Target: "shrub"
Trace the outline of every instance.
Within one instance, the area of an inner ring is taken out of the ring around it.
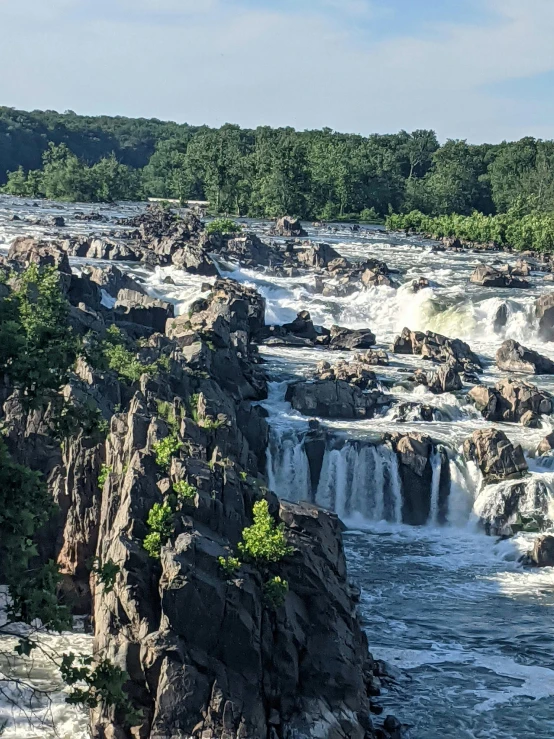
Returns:
[[[112,467],[106,464],[102,464],[100,472],[98,476],[98,485],[100,489],[102,489],[108,477],[113,471]]]
[[[93,364],[103,364],[108,368],[116,371],[121,380],[128,383],[138,382],[143,374],[154,374],[161,370],[167,370],[169,366],[169,358],[165,356],[150,364],[145,364],[136,356],[136,351],[129,349],[128,345],[135,347],[132,343],[127,340],[121,330],[112,324],[107,330],[107,335],[100,348],[100,358],[93,358]]]
[[[163,469],[168,469],[170,465],[172,457],[183,447],[183,442],[180,441],[176,433],[172,433],[167,437],[155,443],[153,447],[156,458],[156,462],[159,467]]]
[[[198,492],[197,488],[192,485],[185,480],[181,480],[173,485],[173,489],[179,498],[188,502],[194,501],[195,497]]]
[[[287,580],[284,579],[279,576],[275,576],[264,583],[263,588],[264,599],[269,606],[276,609],[284,605],[285,599],[289,589]]]
[[[147,522],[150,532],[144,539],[143,546],[152,558],[159,558],[162,546],[168,541],[174,529],[173,521],[174,513],[168,501],[162,504],[156,503],[149,512]]]
[[[221,567],[227,576],[230,577],[234,575],[240,567],[241,563],[238,558],[231,556],[227,557],[219,556],[218,560]]]
[[[215,219],[206,225],[206,232],[209,234],[228,235],[237,233],[243,230],[241,226],[231,219],[227,218]]]
[[[239,551],[245,558],[261,564],[266,564],[278,562],[292,552],[292,548],[287,545],[284,530],[284,524],[276,525],[270,513],[267,500],[262,500],[255,503],[253,509],[254,524],[242,531],[242,540],[238,545]]]

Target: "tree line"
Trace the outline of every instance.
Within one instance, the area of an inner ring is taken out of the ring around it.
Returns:
[[[416,210],[433,217],[455,214],[469,216],[475,211],[492,217],[529,202],[528,210],[547,212],[554,210],[554,142],[529,138],[493,145],[473,145],[461,140],[449,140],[441,146],[432,130],[366,136],[339,133],[328,129],[308,131],[263,126],[253,130],[227,124],[218,129],[142,119],[79,116],[72,112],[60,114],[50,111],[28,113],[0,107],[0,181],[5,192],[16,195],[95,202],[151,197],[209,200],[214,212],[272,218],[286,213],[313,220],[356,219],[371,220]]]

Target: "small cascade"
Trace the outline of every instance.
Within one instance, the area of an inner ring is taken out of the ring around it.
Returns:
[[[312,500],[309,462],[304,446],[304,434],[293,429],[284,430],[272,428],[269,444],[267,450],[267,469],[270,488],[281,497],[295,502]]]
[[[465,460],[455,452],[450,452],[449,457],[450,491],[448,501],[448,507],[446,519],[449,525],[458,527],[465,526],[470,518],[474,501],[481,486],[482,480],[481,472],[473,462]]]
[[[432,469],[431,491],[430,508],[430,513],[428,521],[429,524],[435,526],[439,524],[440,483],[442,468],[442,457],[438,449],[435,447],[431,455],[430,461]]]

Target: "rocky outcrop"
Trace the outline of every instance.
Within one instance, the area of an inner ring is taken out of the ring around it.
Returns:
[[[416,382],[425,385],[433,394],[440,394],[448,392],[455,392],[461,390],[463,386],[462,380],[454,362],[450,362],[442,365],[433,373],[429,376],[421,370],[416,370],[415,377]]]
[[[15,239],[10,246],[7,257],[8,261],[13,261],[25,266],[32,264],[42,267],[53,267],[57,269],[62,273],[69,275],[71,271],[68,258],[66,252],[55,242],[42,241],[33,237],[26,237],[22,236]]]
[[[551,432],[540,442],[537,448],[537,455],[541,456],[549,454],[554,448],[554,432]]]
[[[346,419],[365,418],[371,418],[385,406],[391,403],[391,399],[379,391],[364,392],[357,386],[341,380],[336,381],[330,379],[311,382],[302,381],[289,385],[286,395],[286,400],[291,403],[292,407],[304,415],[325,418],[342,418]]]
[[[340,255],[336,250],[326,243],[317,243],[303,251],[299,252],[298,257],[298,261],[303,265],[309,268],[328,268],[331,263],[335,260],[341,260]],[[344,260],[345,265],[348,263]]]
[[[490,388],[483,385],[475,386],[468,394],[471,399],[487,421],[496,422],[512,422],[534,427],[538,427],[541,415],[550,415],[554,407],[552,396],[527,382],[509,379],[505,379],[498,382],[494,388]]]
[[[279,236],[286,237],[300,237],[308,235],[303,228],[299,219],[293,218],[289,216],[285,216],[277,220],[276,224],[272,228],[272,233]]]
[[[554,374],[554,362],[540,354],[523,346],[514,340],[507,340],[501,345],[496,354],[496,364],[502,371],[519,372],[527,374]]]
[[[506,288],[517,288],[522,289],[531,287],[528,281],[516,276],[511,271],[509,267],[503,270],[499,270],[489,265],[480,264],[476,267],[470,279],[472,283],[485,287]]]
[[[369,368],[373,365],[367,365],[361,360],[350,362],[342,361],[332,365],[326,361],[319,362],[316,368],[316,375],[319,380],[343,381],[355,385],[363,390],[375,388],[376,384],[376,374]]]
[[[504,432],[494,429],[481,429],[474,432],[471,437],[465,440],[463,446],[465,458],[476,463],[482,472],[485,482],[489,483],[521,477],[528,469],[521,446],[514,446],[509,440]]]
[[[118,293],[115,305],[115,320],[119,325],[123,326],[131,333],[136,333],[131,324],[148,329],[152,332],[164,333],[168,319],[173,318],[174,308],[172,304],[156,299],[130,289],[121,289]],[[138,329],[139,335],[144,332]]]
[[[533,549],[530,554],[531,563],[539,567],[554,567],[554,536],[550,535],[545,535],[537,538],[534,543]]]
[[[330,328],[330,339],[329,344],[330,348],[340,350],[345,350],[368,349],[377,343],[374,333],[369,329],[349,329],[334,325]]]
[[[431,501],[433,478],[433,469],[431,458],[435,450],[435,444],[429,436],[417,433],[404,434],[398,433],[385,435],[384,440],[390,443],[398,458],[400,475],[402,486],[402,520],[405,524],[420,526],[428,523],[431,515]],[[440,461],[441,465],[440,477],[438,481],[437,523],[444,523],[446,519],[447,503],[450,482],[449,478],[448,467],[441,455]]]
[[[391,349],[393,353],[416,355],[420,355],[424,358],[433,361],[450,363],[456,371],[472,372],[481,370],[481,364],[479,358],[471,349],[468,344],[459,339],[451,339],[431,331],[425,333],[404,328],[400,336],[396,337]]]
[[[539,335],[545,341],[554,341],[554,293],[549,293],[538,298],[535,302],[535,314],[538,321]]]

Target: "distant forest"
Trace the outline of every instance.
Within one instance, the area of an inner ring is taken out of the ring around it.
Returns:
[[[257,127],[254,131],[227,124],[218,129],[147,119],[102,116],[92,117],[49,111],[24,112],[2,106],[0,110],[0,184],[5,192],[17,195],[84,201],[107,201],[153,197],[208,200],[214,212],[265,217],[289,214],[308,219],[329,220],[355,218],[371,220],[417,211],[428,216],[480,213],[493,216],[515,210],[519,213],[554,211],[554,142],[528,138],[496,145],[472,145],[462,140],[449,140],[441,146],[432,130],[365,136],[338,133],[328,129],[300,132],[290,128]]]

